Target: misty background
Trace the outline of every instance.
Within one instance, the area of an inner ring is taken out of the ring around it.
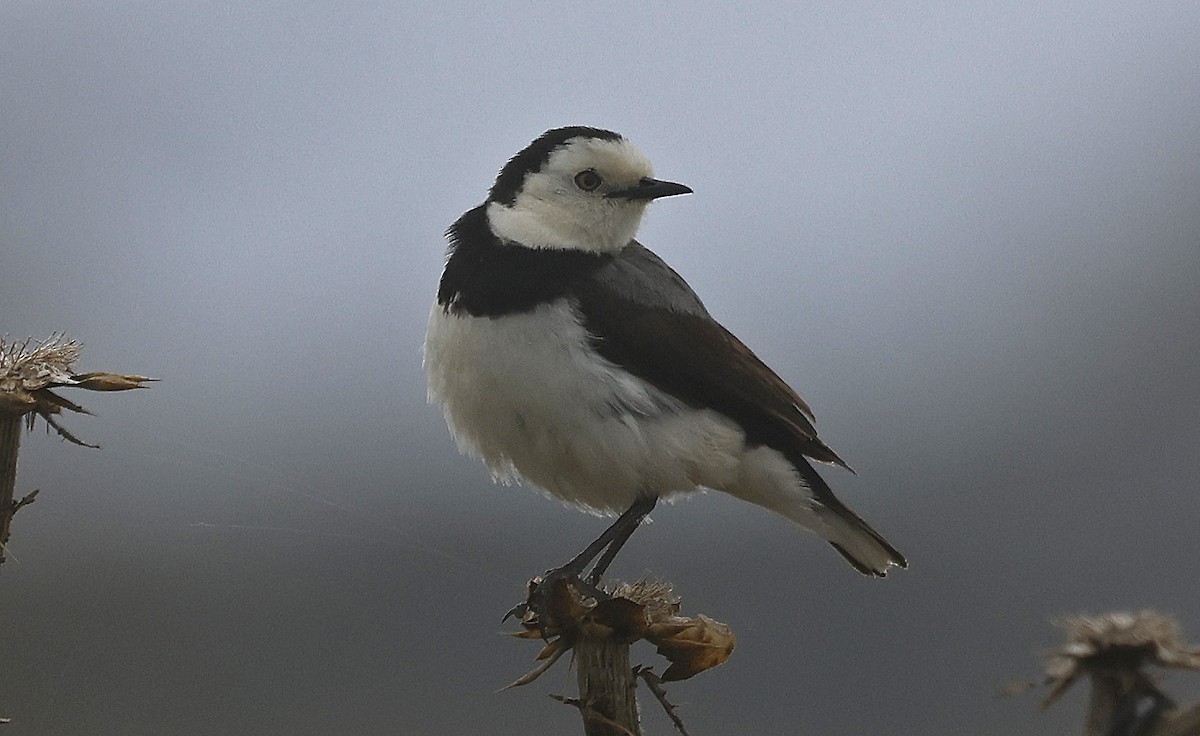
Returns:
[[[537,646],[496,635],[528,577],[565,560],[607,524],[522,488],[493,487],[481,463],[458,456],[438,411],[427,406],[419,352],[451,221],[482,200],[501,164],[546,128],[580,123],[619,130],[650,155],[659,175],[694,187],[696,193],[654,204],[639,238],[677,268],[720,319],[809,400],[823,436],[859,473],[823,471],[836,491],[906,554],[912,566],[881,581],[859,577],[824,543],[760,509],[711,493],[659,509],[616,561],[613,577],[658,576],[676,583],[686,611],[730,623],[740,640],[730,663],[669,689],[693,734],[1057,734],[1080,727],[1085,688],[1041,714],[1037,694],[998,698],[1006,682],[1037,675],[1040,654],[1059,642],[1054,616],[1151,606],[1173,614],[1200,640],[1196,496],[1200,462],[1200,5],[1193,2],[698,3],[190,2],[49,3],[35,0],[0,6],[0,333],[16,339],[64,330],[86,345],[78,367],[161,377],[151,390],[109,395],[68,393],[98,415],[66,417],[67,427],[104,450],[68,446],[40,429],[24,439],[17,490],[43,492],[16,516],[8,561],[0,572],[0,708],[5,734],[576,734],[579,715],[545,696],[575,688],[565,663],[520,691],[496,691],[529,668]],[[671,732],[656,704],[643,702],[648,733]],[[1178,674],[1165,689],[1189,700],[1200,682]],[[640,644],[634,661],[662,663]]]

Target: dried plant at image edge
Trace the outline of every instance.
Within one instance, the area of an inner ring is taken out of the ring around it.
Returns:
[[[554,697],[578,708],[584,716],[586,733],[638,734],[636,702],[632,693],[634,677],[643,681],[681,733],[687,733],[660,683],[686,679],[728,661],[736,644],[736,636],[728,626],[702,615],[686,617],[680,615],[680,602],[669,583],[642,581],[617,586],[600,599],[582,593],[570,579],[555,580],[545,600],[543,616],[527,610],[521,621],[522,629],[513,636],[546,641],[536,660],[542,663],[507,687],[528,685],[555,663],[563,654],[574,649],[581,693],[578,699]],[[641,638],[651,643],[670,664],[660,677],[646,667],[628,665],[628,646]],[[603,673],[605,666],[593,661],[596,650],[614,652],[619,661],[607,664],[623,671]],[[611,702],[590,702],[598,697]]]
[[[17,462],[22,420],[31,430],[39,416],[65,440],[81,446],[98,447],[81,440],[61,425],[55,418],[65,410],[83,414],[91,414],[85,408],[55,393],[54,389],[77,388],[95,391],[121,391],[145,387],[146,382],[158,380],[141,376],[101,372],[77,373],[72,369],[80,354],[80,344],[58,333],[39,343],[30,339],[11,343],[0,336],[0,564],[4,561],[11,529],[12,518],[19,509],[33,502],[38,491],[32,491],[18,500],[14,499]]]
[[[1045,665],[1046,683],[1051,689],[1041,705],[1049,706],[1081,676],[1087,676],[1092,686],[1084,734],[1088,736],[1200,736],[1200,702],[1180,708],[1160,689],[1156,680],[1143,670],[1150,665],[1166,668],[1200,670],[1200,648],[1188,644],[1175,618],[1149,610],[1136,613],[1121,612],[1067,618],[1057,624],[1066,632],[1067,642],[1052,653]]]

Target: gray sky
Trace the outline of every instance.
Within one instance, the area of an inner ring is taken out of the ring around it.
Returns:
[[[881,582],[860,578],[822,543],[764,512],[713,493],[659,510],[617,561],[616,576],[658,575],[677,583],[687,609],[730,623],[740,640],[729,664],[672,689],[693,734],[1056,733],[1079,726],[1082,691],[1043,715],[1032,697],[996,699],[1005,682],[1035,672],[1035,655],[1058,641],[1047,620],[1062,614],[1150,605],[1175,614],[1200,639],[1200,596],[1194,583],[1200,401],[1200,4],[1180,3],[664,3],[603,6],[513,3],[3,3],[0,31],[0,332],[16,338],[65,330],[86,344],[81,369],[138,372],[165,379],[148,392],[77,397],[99,415],[68,420],[103,452],[67,446],[38,432],[25,440],[19,486],[43,491],[17,518],[10,560],[0,574],[0,715],[15,719],[5,734],[401,734],[576,732],[577,716],[544,696],[573,687],[564,665],[523,691],[494,692],[527,668],[536,647],[495,635],[527,577],[564,560],[605,524],[520,488],[493,488],[481,465],[458,456],[437,411],[425,406],[419,349],[450,222],[481,200],[501,164],[545,128],[580,123],[620,130],[652,156],[659,176],[688,183],[697,193],[656,204],[640,237],[687,277],[711,310],[810,400],[823,436],[859,473],[826,472],[830,484],[907,555],[912,567]],[[1197,682],[1179,676],[1167,688],[1194,697]],[[671,727],[647,706],[651,733]]]

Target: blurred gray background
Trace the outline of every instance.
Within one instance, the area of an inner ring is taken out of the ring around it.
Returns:
[[[18,490],[43,489],[36,504],[20,512],[0,582],[0,710],[6,734],[577,734],[578,715],[545,696],[574,688],[563,664],[523,691],[495,692],[528,668],[537,646],[501,637],[500,615],[521,597],[525,579],[571,555],[606,524],[521,488],[493,487],[479,463],[458,456],[437,410],[426,407],[419,349],[444,252],[443,229],[481,199],[504,161],[547,127],[579,123],[620,130],[652,156],[658,175],[692,185],[696,194],[655,204],[641,235],[702,294],[709,308],[812,403],[823,435],[860,473],[825,472],[836,490],[908,555],[912,567],[881,581],[860,578],[823,543],[761,510],[712,493],[658,510],[616,563],[616,577],[661,576],[677,584],[686,608],[730,623],[740,644],[729,664],[671,689],[693,734],[1057,734],[1080,726],[1084,691],[1039,714],[1035,695],[998,698],[1006,682],[1036,674],[1037,656],[1058,641],[1053,616],[1150,605],[1175,614],[1200,639],[1200,594],[1196,587],[1200,410],[1200,5],[1193,2],[791,3],[624,4],[387,2],[49,3],[38,0],[0,6],[0,332],[16,339],[63,329],[86,344],[81,367],[162,377],[152,390],[119,395],[71,394],[98,414],[66,421],[102,452],[67,445],[37,430],[24,444]],[[1194,698],[1200,682],[1179,675],[1166,689]],[[647,703],[649,732],[669,733],[669,723]]]

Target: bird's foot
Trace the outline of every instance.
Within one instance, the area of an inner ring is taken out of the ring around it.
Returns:
[[[553,618],[554,601],[553,596],[562,588],[571,588],[574,599],[586,601],[591,598],[596,602],[608,599],[612,596],[598,586],[598,580],[592,580],[592,576],[583,579],[570,565],[550,570],[528,581],[528,591],[526,600],[516,605],[506,613],[502,621],[514,617],[529,625],[540,625],[544,628],[549,625]]]

